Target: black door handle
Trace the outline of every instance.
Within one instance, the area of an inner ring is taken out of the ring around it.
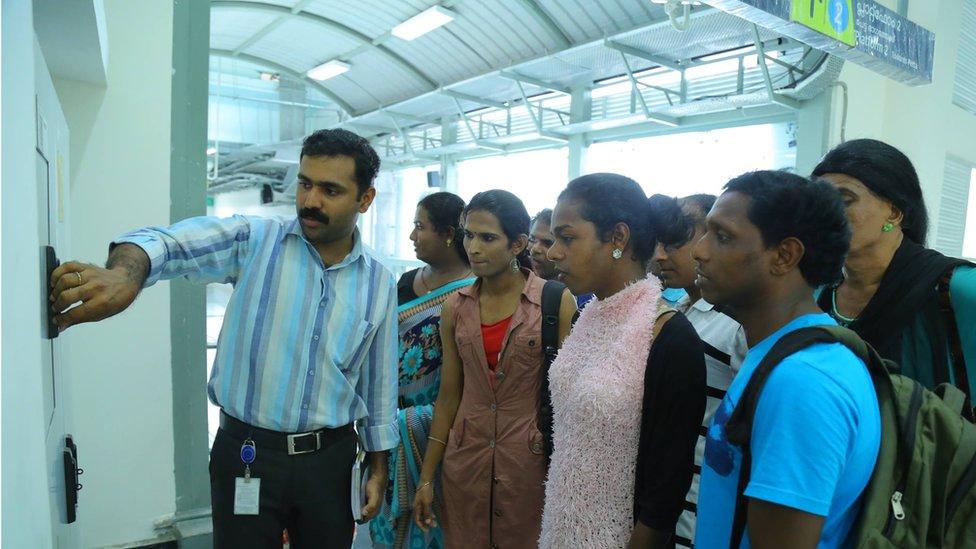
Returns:
[[[78,460],[77,447],[71,435],[65,436],[65,447],[63,451],[64,476],[65,484],[65,497],[67,516],[67,523],[70,524],[76,521],[76,514],[78,502],[78,492],[84,487],[79,482],[79,476],[84,473],[83,469],[78,467]]]
[[[43,251],[45,258],[46,276],[43,287],[50,288],[49,284],[52,273],[60,264],[55,249],[51,246],[44,246]],[[55,312],[52,305],[45,298],[44,302],[47,306],[45,307],[47,323],[46,322],[47,330],[46,339],[53,339],[59,336],[59,326],[54,322]]]

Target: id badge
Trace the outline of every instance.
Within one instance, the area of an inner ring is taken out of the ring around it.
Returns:
[[[235,482],[234,515],[259,515],[260,479],[251,476],[250,466],[256,458],[256,447],[253,441],[249,438],[244,441],[241,450],[241,459],[245,466],[245,477],[236,477]]]
[[[235,482],[234,515],[259,515],[259,510],[260,484],[260,479],[253,477],[236,477]]]

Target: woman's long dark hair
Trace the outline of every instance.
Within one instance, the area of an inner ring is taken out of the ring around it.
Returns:
[[[448,192],[438,192],[429,195],[420,200],[418,206],[423,208],[427,214],[437,233],[446,236],[453,228],[452,247],[465,264],[470,263],[463,246],[463,232],[461,227],[460,218],[465,206],[463,199],[456,195]]]
[[[465,216],[474,211],[484,211],[493,215],[498,219],[503,232],[508,239],[510,244],[516,240],[520,235],[529,235],[530,229],[530,217],[522,201],[515,195],[507,191],[495,189],[476,194],[464,209]],[[528,245],[517,257],[519,264],[524,268],[530,268]]]
[[[928,217],[918,175],[909,158],[898,149],[886,143],[872,139],[858,139],[843,143],[827,153],[813,171],[812,176],[816,177],[831,173],[842,174],[857,179],[867,187],[871,192],[894,205],[903,215],[901,227],[905,236],[919,245],[925,245],[928,227]]]

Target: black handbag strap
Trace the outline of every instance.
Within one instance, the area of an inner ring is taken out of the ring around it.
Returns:
[[[547,281],[543,288],[541,304],[542,314],[541,337],[543,351],[540,385],[539,403],[540,407],[537,420],[538,427],[543,436],[545,452],[548,461],[552,451],[553,414],[551,396],[549,389],[549,370],[558,352],[559,318],[561,299],[566,287],[563,283],[556,281]]]

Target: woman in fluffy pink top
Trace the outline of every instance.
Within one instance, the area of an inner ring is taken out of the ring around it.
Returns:
[[[574,179],[559,197],[552,224],[555,242],[548,253],[573,294],[595,293],[597,299],[585,307],[548,373],[554,413],[553,456],[547,479],[540,548],[585,547],[589,548],[666,547],[674,543],[673,532],[692,478],[694,451],[705,402],[705,370],[702,343],[686,317],[667,308],[660,298],[660,281],[646,274],[646,265],[658,241],[683,240],[688,236],[675,201],[657,195],[649,201],[635,181],[617,174],[593,174]]]

